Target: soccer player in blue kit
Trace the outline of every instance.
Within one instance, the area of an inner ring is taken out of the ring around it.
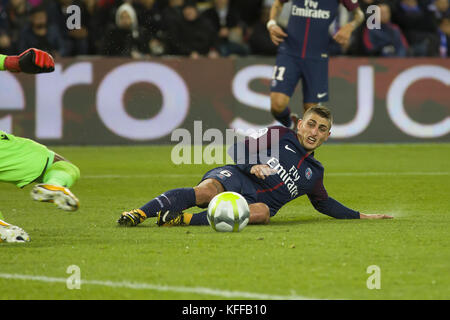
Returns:
[[[287,127],[296,127],[292,120],[298,117],[292,113],[288,105],[296,87],[299,81],[302,80],[303,102],[304,111],[313,106],[328,100],[328,65],[329,27],[335,18],[340,2],[350,11],[355,11],[354,18],[351,22],[342,26],[334,36],[334,40],[342,46],[348,45],[352,32],[364,21],[364,13],[359,9],[358,0],[293,0],[286,32],[277,24],[276,19],[280,15],[283,5],[289,0],[275,0],[271,8],[270,17],[267,26],[273,43],[279,46],[272,78],[270,100],[271,98],[271,112],[277,121]]]
[[[331,111],[323,106],[315,106],[308,109],[305,113],[303,119],[298,121],[297,132],[282,126],[275,126],[265,129],[254,142],[249,136],[244,143],[245,155],[233,152],[234,161],[237,165],[228,165],[216,168],[207,172],[197,186],[192,188],[179,188],[168,191],[155,198],[140,208],[123,213],[118,220],[119,225],[130,226],[136,226],[148,218],[157,217],[157,225],[208,225],[207,210],[196,214],[185,213],[182,211],[195,206],[206,208],[211,200],[218,194],[225,191],[233,191],[241,194],[248,201],[250,212],[249,224],[267,224],[282,206],[298,197],[306,194],[315,209],[322,213],[338,219],[384,219],[393,217],[382,214],[364,214],[346,207],[328,195],[323,183],[324,169],[320,162],[314,158],[314,151],[329,138],[332,121]],[[272,139],[272,135],[276,135],[277,139]],[[262,138],[264,143],[259,143]]]

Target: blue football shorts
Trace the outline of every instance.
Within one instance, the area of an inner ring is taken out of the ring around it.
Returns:
[[[227,166],[218,167],[206,172],[201,181],[212,178],[220,182],[226,191],[230,191],[239,193],[247,200],[248,204],[257,203],[257,195],[256,188],[253,183],[251,179],[241,171],[234,165],[225,165]]]
[[[285,54],[277,54],[276,63],[272,77],[271,88],[271,92],[282,92],[291,98],[300,79],[302,84],[303,98],[303,103],[316,103],[328,101],[329,92],[328,91],[328,59],[314,59],[308,58],[304,59]]]

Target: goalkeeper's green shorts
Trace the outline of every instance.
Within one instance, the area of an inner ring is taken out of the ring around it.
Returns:
[[[32,140],[19,137],[0,131],[0,182],[7,182],[15,184],[17,187],[21,188],[35,181],[39,181],[45,171],[53,162],[55,153],[47,148],[47,147]]]

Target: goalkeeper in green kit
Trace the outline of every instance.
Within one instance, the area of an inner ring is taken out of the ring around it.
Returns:
[[[61,209],[68,211],[76,211],[79,206],[79,201],[69,189],[80,178],[80,171],[76,166],[46,147],[32,140],[15,136],[5,132],[0,129],[0,182],[12,183],[21,188],[32,183],[38,183],[32,188],[31,195],[34,200],[53,203]],[[54,61],[51,55],[43,51],[33,48],[27,50],[18,56],[10,56],[0,55],[0,71],[20,72],[32,74],[54,72]],[[0,242],[24,242],[29,241],[29,236],[21,228],[9,224],[0,219]]]

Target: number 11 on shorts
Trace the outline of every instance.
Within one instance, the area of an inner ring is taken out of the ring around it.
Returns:
[[[273,80],[282,81],[284,80],[284,74],[286,70],[286,68],[282,66],[275,66],[273,72],[272,78]]]

